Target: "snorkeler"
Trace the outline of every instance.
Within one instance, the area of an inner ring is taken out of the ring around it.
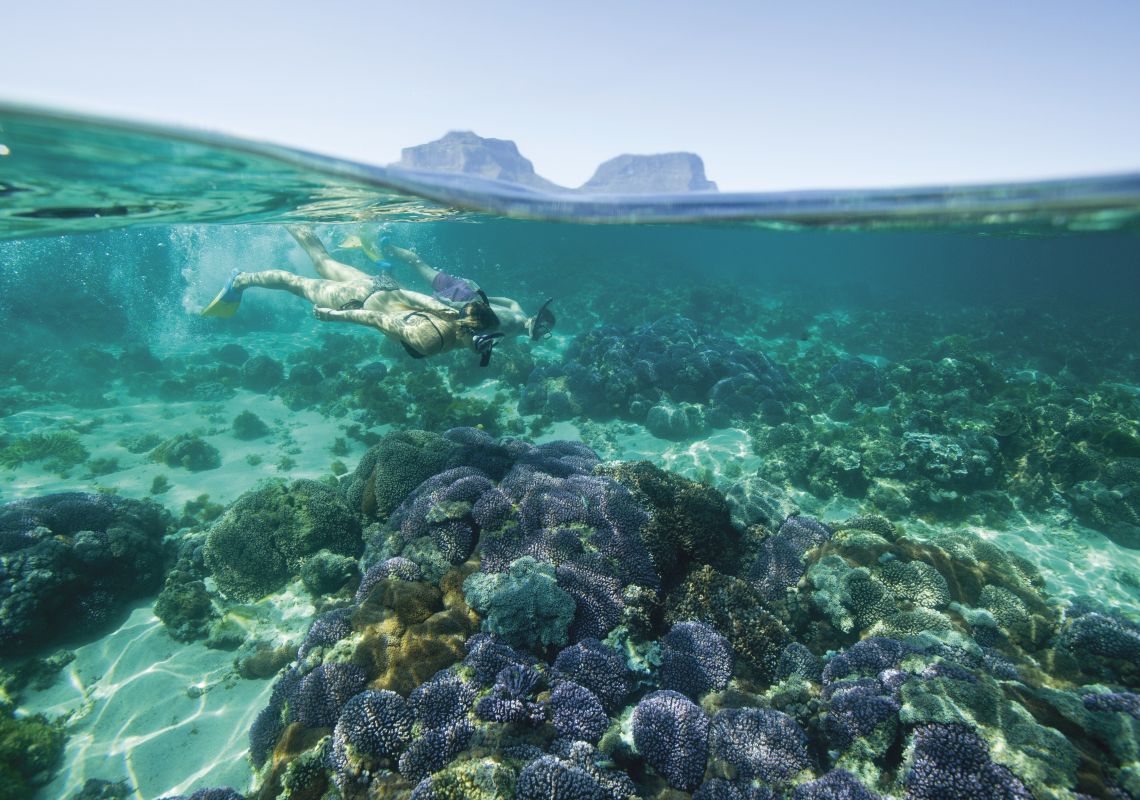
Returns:
[[[432,289],[434,298],[454,308],[461,308],[468,303],[482,300],[488,303],[500,321],[500,331],[509,336],[525,333],[533,340],[549,338],[555,322],[555,317],[548,307],[552,301],[548,299],[533,317],[527,317],[519,303],[512,298],[500,296],[488,297],[475,281],[446,273],[429,265],[415,252],[392,244],[387,236],[380,236],[379,248],[358,237],[352,237],[341,246],[359,247],[368,258],[384,267],[389,266],[384,253],[388,253],[411,266]]]
[[[202,316],[229,317],[237,312],[244,289],[254,286],[287,291],[313,303],[315,317],[320,320],[350,322],[376,328],[390,338],[398,340],[412,358],[422,358],[468,346],[481,355],[480,366],[486,365],[498,340],[508,334],[527,334],[536,339],[546,336],[553,324],[553,316],[544,305],[542,314],[527,319],[516,302],[507,298],[499,298],[502,318],[480,290],[470,302],[449,304],[437,298],[404,289],[387,273],[373,276],[332,258],[314,233],[306,227],[289,226],[289,231],[313,261],[320,279],[306,278],[285,270],[242,272],[235,269],[225,287],[202,312]]]

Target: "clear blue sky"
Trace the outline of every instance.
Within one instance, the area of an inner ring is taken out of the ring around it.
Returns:
[[[541,175],[568,186],[583,183],[601,161],[623,152],[695,151],[704,158],[708,175],[725,190],[841,187],[1044,177],[1140,169],[1140,3],[1135,0],[1023,0],[783,2],[573,0],[569,3],[430,0],[426,2],[305,2],[106,0],[99,2],[11,2],[1,16],[0,98],[216,130],[376,163],[398,160],[400,148],[437,138],[452,129],[471,129],[484,136],[514,139]]]

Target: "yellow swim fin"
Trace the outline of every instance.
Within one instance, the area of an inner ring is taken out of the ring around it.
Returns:
[[[362,249],[363,245],[361,237],[354,235],[349,235],[337,247],[340,249]]]
[[[227,283],[214,299],[201,312],[201,316],[217,318],[229,318],[235,315],[241,303],[242,289],[235,289],[233,285],[234,281],[240,270],[234,269]]]
[[[375,240],[366,240],[362,238],[360,241],[360,248],[369,259],[375,263],[381,262],[384,258],[382,253]]]

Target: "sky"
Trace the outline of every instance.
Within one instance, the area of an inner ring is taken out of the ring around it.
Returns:
[[[404,147],[431,141],[454,129],[514,140],[542,176],[569,187],[585,183],[599,163],[622,153],[697,152],[722,191],[889,186],[1031,179],[1140,169],[1140,46],[1140,3],[1135,0],[1011,0],[811,2],[628,0],[432,2],[241,0],[165,3],[148,0],[23,0],[0,11],[0,99],[222,132],[376,164],[395,162]]]

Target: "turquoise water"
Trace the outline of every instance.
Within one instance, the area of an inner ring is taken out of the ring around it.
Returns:
[[[215,136],[0,107],[0,554],[1,755],[9,797],[77,797],[88,780],[107,781],[106,796],[154,798],[229,786],[234,797],[761,797],[1140,797],[1140,379],[1137,248],[1140,177],[1129,175],[1006,186],[761,195],[548,196],[494,182],[373,167]],[[468,348],[416,360],[373,328],[314,319],[310,303],[285,292],[248,288],[232,318],[200,316],[234,270],[317,274],[285,225],[306,223],[333,258],[373,276],[385,265],[405,288],[432,291],[398,247],[534,312],[549,297],[557,319],[550,339],[506,336],[485,368]]]

